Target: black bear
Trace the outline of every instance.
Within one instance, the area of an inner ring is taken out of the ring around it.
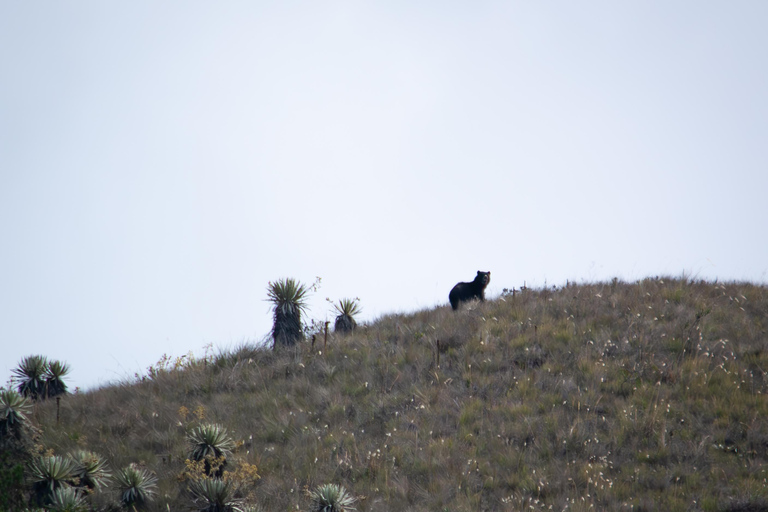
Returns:
[[[468,301],[475,298],[485,301],[484,291],[490,281],[490,271],[486,272],[478,271],[475,279],[471,282],[460,282],[453,287],[449,294],[449,300],[453,310],[457,310],[460,302]]]

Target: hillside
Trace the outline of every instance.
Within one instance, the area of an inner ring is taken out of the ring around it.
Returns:
[[[55,401],[40,402],[31,418],[41,431],[40,446],[61,455],[83,447],[105,456],[113,470],[136,462],[158,476],[158,494],[147,510],[194,510],[183,475],[191,448],[186,434],[203,423],[221,423],[237,443],[227,468],[233,471],[241,461],[257,467],[260,478],[243,487],[242,497],[266,511],[309,510],[308,491],[323,483],[339,483],[358,498],[357,511],[606,510],[768,510],[768,332],[768,287],[745,283],[714,283],[656,277],[631,284],[618,281],[515,292],[453,312],[448,306],[404,315],[386,316],[347,335],[318,336],[315,343],[277,351],[247,347],[197,360],[162,360],[141,379],[61,399],[58,423]],[[114,495],[93,495],[94,507],[106,507]]]

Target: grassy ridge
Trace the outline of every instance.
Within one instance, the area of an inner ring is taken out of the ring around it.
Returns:
[[[39,403],[33,419],[43,432],[42,444],[60,454],[84,447],[104,455],[115,469],[137,461],[158,475],[158,494],[151,510],[189,510],[190,502],[180,478],[190,449],[185,434],[203,422],[221,422],[238,442],[232,458],[256,465],[261,478],[248,489],[248,500],[268,510],[308,510],[307,490],[328,482],[341,484],[360,498],[356,506],[359,511],[420,510],[686,510],[768,510],[768,411],[766,371],[768,367],[768,288],[745,283],[708,283],[677,279],[650,279],[635,283],[582,284],[556,289],[517,291],[454,313],[448,306],[407,315],[386,316],[347,335],[331,335],[324,350],[321,336],[313,349],[309,342],[276,352],[247,347],[199,360],[163,361],[142,380],[63,398],[58,426],[54,402]]]

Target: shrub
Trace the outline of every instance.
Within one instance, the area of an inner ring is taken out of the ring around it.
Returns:
[[[24,476],[24,467],[23,463],[17,461],[8,451],[0,450],[0,510],[21,510],[25,501]]]

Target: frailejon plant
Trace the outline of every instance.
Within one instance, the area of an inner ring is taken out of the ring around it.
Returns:
[[[14,389],[0,389],[0,510],[22,510],[22,505],[27,499],[28,490],[25,484],[24,471],[30,458],[35,429],[30,423],[28,417],[31,407],[29,400],[21,395]]]
[[[74,487],[58,487],[53,493],[51,499],[50,504],[46,506],[46,510],[53,512],[87,512],[88,509],[85,496]]]
[[[33,484],[33,501],[39,505],[46,505],[50,503],[54,493],[58,488],[69,486],[74,477],[74,466],[71,459],[53,455],[51,456],[40,456],[33,460],[30,466],[30,478]]]
[[[68,390],[67,386],[63,379],[70,371],[68,364],[54,360],[49,362],[46,374],[46,390],[45,397],[50,398],[67,394]]]
[[[78,479],[78,487],[85,487],[91,490],[100,490],[109,485],[111,478],[111,473],[108,468],[106,460],[99,455],[90,451],[83,450],[79,450],[70,455],[74,463],[73,472],[74,476]]]
[[[189,488],[198,510],[202,512],[238,512],[241,510],[242,500],[236,497],[237,491],[237,484],[231,480],[224,480],[217,478],[204,478],[191,481]]]
[[[50,361],[44,356],[34,355],[24,358],[13,371],[18,382],[18,391],[24,396],[34,400],[56,397],[67,393],[67,386],[63,379],[70,371],[68,364],[55,360]]]
[[[48,370],[48,362],[46,357],[37,355],[24,357],[17,367],[13,371],[18,382],[18,390],[20,394],[33,400],[45,397],[45,387]]]
[[[192,430],[188,436],[188,440],[194,446],[189,457],[196,462],[205,461],[204,471],[206,475],[221,477],[226,465],[226,456],[229,455],[234,447],[234,443],[228,434],[226,429],[218,424],[204,424]],[[212,461],[216,461],[215,465]]]
[[[303,339],[303,331],[301,319],[301,314],[307,310],[307,298],[310,288],[291,278],[287,278],[268,283],[268,299],[273,305],[274,321],[272,333],[274,343],[273,347],[276,349],[278,345],[287,346],[292,346]]]
[[[23,429],[28,421],[27,416],[31,409],[31,405],[26,397],[20,395],[17,391],[10,389],[4,389],[0,391],[0,438],[11,436],[20,441]]]
[[[326,484],[318,487],[310,493],[311,503],[310,512],[347,512],[356,510],[353,506],[356,500],[344,487],[336,484]]]
[[[142,507],[147,503],[153,500],[156,494],[157,484],[157,478],[146,470],[132,464],[116,472],[115,479],[120,492],[120,501],[124,507]]]
[[[240,507],[240,512],[264,512],[264,510],[261,506],[257,505],[244,505]]]
[[[333,304],[335,310],[339,313],[336,317],[334,327],[335,332],[349,332],[355,329],[357,325],[354,317],[362,311],[362,310],[358,303],[359,299],[358,298],[352,299],[345,298],[340,300],[338,304]]]

